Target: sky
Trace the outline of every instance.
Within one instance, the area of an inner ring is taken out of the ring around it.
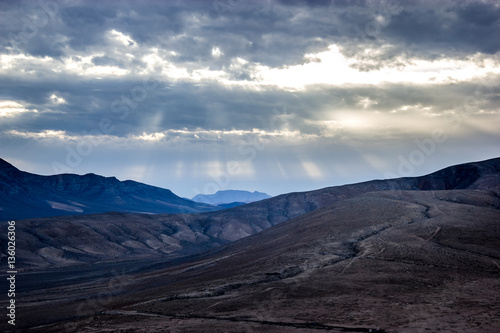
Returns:
[[[367,1],[357,0],[310,1],[253,1],[231,0],[177,1],[101,1],[43,0],[39,1],[0,1],[0,156],[24,171],[46,175],[65,173],[91,173],[138,181],[172,190],[175,194],[190,198],[199,193],[209,194],[224,189],[258,190],[273,195],[378,179],[423,175],[454,164],[500,157],[500,3],[496,1]]]

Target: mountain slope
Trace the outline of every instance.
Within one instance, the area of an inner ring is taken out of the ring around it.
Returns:
[[[177,196],[168,190],[132,181],[120,181],[114,177],[105,177],[92,174],[83,175],[65,174],[50,176],[41,176],[21,171],[0,158],[0,220],[67,215],[99,213],[112,211],[146,213],[186,213],[218,210],[218,208],[184,199]]]
[[[489,207],[487,203],[498,199],[489,192],[470,190],[425,192],[405,191],[373,192],[338,202],[229,245],[225,250],[213,252],[196,261],[149,275],[146,283],[153,286],[150,291],[137,292],[138,299],[149,299],[147,303],[138,302],[124,307],[117,298],[117,309],[144,313],[153,313],[179,318],[178,329],[197,332],[207,327],[196,318],[212,318],[213,330],[231,331],[223,321],[214,319],[232,318],[236,324],[279,333],[283,326],[298,332],[300,327],[344,331],[364,331],[409,332],[429,330],[494,332],[500,328],[500,322],[495,306],[500,298],[500,210]],[[95,320],[92,325],[110,324],[125,316],[109,314]],[[154,282],[163,278],[163,286]]]
[[[227,204],[239,202],[242,203],[249,203],[266,199],[271,198],[268,194],[256,191],[252,192],[239,190],[222,190],[210,195],[199,194],[192,198],[193,201],[203,203],[215,205]]]
[[[377,180],[354,184],[326,188],[313,191],[283,194],[269,199],[226,210],[214,212],[204,215],[200,222],[204,226],[207,236],[214,237],[221,237],[226,240],[231,241],[259,232],[269,227],[339,201],[354,197],[367,192],[393,190],[440,190],[463,189],[482,189],[500,192],[500,157],[480,162],[468,163],[449,167],[425,176],[402,178],[386,180]]]
[[[500,325],[497,305],[500,298],[500,213],[497,194],[488,190],[456,189],[436,191],[381,191],[365,193],[334,203],[207,253],[191,261],[140,273],[125,271],[111,279],[101,279],[91,283],[80,284],[76,281],[57,288],[38,288],[21,294],[26,315],[18,320],[26,326],[47,325],[33,331],[125,331],[142,332],[158,330],[173,332],[322,332],[417,332],[422,331],[498,332]],[[103,293],[114,295],[101,302]]]
[[[380,180],[328,188],[309,192],[284,194],[273,198],[225,210],[197,214],[151,215],[113,213],[98,215],[68,216],[20,221],[16,224],[19,246],[18,256],[25,264],[24,268],[33,269],[112,260],[126,260],[134,258],[162,258],[168,260],[202,252],[260,232],[268,228],[329,205],[370,192],[394,190],[414,190],[429,189],[438,190],[461,189],[482,189],[492,192],[482,203],[493,208],[500,208],[500,158],[481,162],[464,164],[447,168],[423,177]],[[6,233],[1,233],[0,239],[4,239]],[[4,256],[6,250],[0,249]]]

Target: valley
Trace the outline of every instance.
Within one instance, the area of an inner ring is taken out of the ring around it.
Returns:
[[[47,245],[64,252],[61,258],[68,259],[62,243],[65,239],[80,251],[87,245],[86,252],[74,257],[75,262],[32,260],[33,266],[18,274],[18,320],[20,328],[35,332],[149,332],[204,332],[209,331],[232,332],[409,332],[440,331],[495,332],[500,329],[500,312],[497,305],[500,301],[500,199],[498,189],[498,159],[476,164],[473,172],[464,177],[460,170],[471,170],[470,166],[452,167],[420,179],[413,178],[362,183],[304,193],[293,193],[222,211],[197,214],[148,216],[120,213],[69,217],[53,222],[48,219],[17,221],[19,240],[26,238],[29,230]],[[145,245],[154,237],[161,239],[163,234],[177,240],[181,248],[168,254],[166,241],[154,253],[138,246],[128,252],[120,252],[128,238]],[[165,231],[175,222],[179,229],[169,235]],[[90,238],[81,237],[87,229],[96,231]],[[436,189],[423,190],[411,188],[417,184]],[[31,241],[17,247],[33,246],[38,243]],[[57,229],[58,237],[49,237]],[[117,252],[109,255],[112,245]]]

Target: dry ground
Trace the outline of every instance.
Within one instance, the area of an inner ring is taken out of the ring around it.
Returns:
[[[130,263],[113,268],[117,274],[70,281],[57,287],[46,287],[20,293],[19,322],[31,332],[314,332],[322,331],[353,332],[496,332],[500,331],[500,217],[498,197],[493,191],[454,190],[450,191],[395,191],[367,193],[317,210],[235,242],[192,260],[169,267],[162,267],[157,263]],[[91,267],[79,273],[83,276],[92,272]],[[76,278],[68,272],[67,279]]]

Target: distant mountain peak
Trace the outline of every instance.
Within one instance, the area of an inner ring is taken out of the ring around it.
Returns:
[[[262,192],[256,191],[252,192],[243,190],[220,190],[215,193],[209,195],[203,194],[199,194],[192,198],[192,200],[197,202],[215,205],[221,205],[239,202],[240,203],[249,203],[266,199],[271,198],[268,194]]]
[[[0,220],[33,218],[66,215],[101,213],[112,211],[135,213],[191,213],[213,211],[221,208],[180,198],[169,190],[133,181],[121,181],[114,176],[108,177],[90,173],[84,175],[72,174],[64,174],[49,176],[44,176],[33,174],[19,170],[4,160],[0,158]]]

